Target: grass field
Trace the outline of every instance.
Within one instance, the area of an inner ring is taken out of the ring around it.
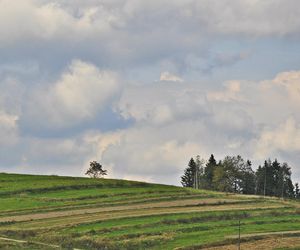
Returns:
[[[241,224],[241,249],[300,249],[300,204],[294,201],[290,201],[273,198],[264,198],[256,196],[246,196],[183,188],[171,186],[121,180],[77,178],[52,176],[42,176],[7,174],[0,174],[0,249],[155,249],[237,249],[238,220]]]

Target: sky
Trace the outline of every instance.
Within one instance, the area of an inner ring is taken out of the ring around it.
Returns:
[[[120,178],[179,185],[181,176],[190,158],[199,155],[206,160],[213,153],[218,161],[227,155],[240,155],[244,158],[252,160],[254,169],[269,158],[288,163],[292,169],[294,182],[300,180],[300,0],[294,0],[133,0],[24,0],[20,1],[0,0],[0,172],[83,176],[91,161],[96,160],[108,171],[108,178]]]

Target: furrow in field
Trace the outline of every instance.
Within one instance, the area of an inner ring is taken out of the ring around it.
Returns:
[[[300,238],[298,237],[266,237],[268,238],[251,240],[248,242],[242,242],[240,247],[242,248],[240,249],[262,250],[262,249],[266,250],[281,249],[300,249]],[[226,245],[213,247],[202,248],[202,249],[211,250],[236,250],[237,248],[237,244],[230,244]]]
[[[0,218],[0,222],[19,221],[24,221],[58,217],[73,216],[83,214],[90,214],[104,212],[110,212],[122,210],[143,209],[149,209],[157,207],[167,207],[182,206],[201,205],[205,205],[209,204],[218,203],[222,204],[228,202],[240,202],[240,200],[226,199],[219,199],[212,198],[203,200],[193,199],[177,200],[171,201],[167,201],[138,204],[121,206],[87,208],[75,210],[60,211],[44,213],[28,214],[27,215],[11,216]]]
[[[140,208],[123,210],[119,210],[94,213],[68,215],[67,217],[45,217],[45,218],[33,221],[28,221],[24,223],[15,225],[18,227],[27,228],[38,228],[61,227],[76,225],[82,223],[86,223],[96,221],[94,220],[102,221],[120,218],[137,217],[142,216],[163,215],[167,214],[186,213],[198,212],[219,211],[246,210],[257,209],[257,204],[232,204],[230,205],[197,206],[187,207],[164,207]],[[260,208],[279,208],[284,206],[280,204],[260,204]],[[6,226],[9,227],[14,228],[14,223],[10,226]]]
[[[206,196],[194,194],[184,195],[168,196],[146,196],[148,197],[142,196],[133,196],[124,198],[124,197],[114,200],[95,199],[80,201],[79,203],[76,199],[73,203],[62,205],[43,206],[37,207],[14,210],[2,210],[0,216],[0,217],[5,217],[21,215],[39,213],[44,213],[53,211],[68,210],[72,210],[88,208],[97,207],[105,207],[125,205],[133,204],[157,202],[163,201],[176,200],[197,199],[206,199],[211,197]],[[2,200],[2,203],[5,203],[5,200]]]

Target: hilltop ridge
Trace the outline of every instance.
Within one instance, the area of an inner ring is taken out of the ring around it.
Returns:
[[[53,247],[92,249],[106,248],[111,249],[171,249],[175,248],[190,249],[225,245],[236,241],[237,223],[241,219],[242,234],[246,237],[243,241],[251,242],[258,237],[263,242],[271,237],[279,237],[273,233],[280,232],[286,236],[283,244],[289,245],[294,236],[300,234],[299,203],[292,201],[286,201],[275,198],[264,198],[257,196],[232,194],[142,182],[110,179],[93,179],[77,177],[29,175],[10,174],[0,173],[0,182],[0,248],[19,249],[45,249]]]

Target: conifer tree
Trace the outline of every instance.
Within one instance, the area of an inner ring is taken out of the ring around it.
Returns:
[[[184,170],[184,174],[181,177],[181,183],[183,187],[194,187],[195,181],[196,164],[193,158],[191,158],[189,162],[188,167]]]
[[[217,167],[217,163],[215,159],[213,154],[212,153],[208,161],[204,170],[204,183],[205,181],[204,187],[208,189],[212,189],[213,187],[213,179],[214,171],[215,171]]]
[[[300,199],[300,193],[299,184],[297,183],[295,183],[295,197],[296,199]]]

